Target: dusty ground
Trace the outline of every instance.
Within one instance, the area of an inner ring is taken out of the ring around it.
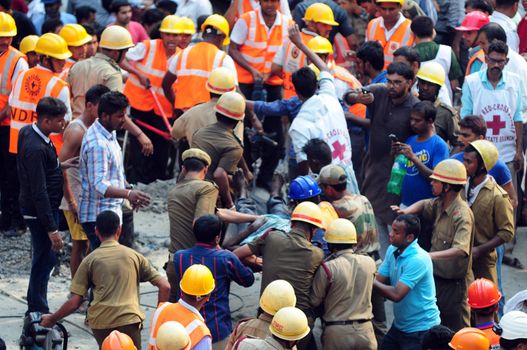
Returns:
[[[30,254],[29,233],[22,237],[6,239],[0,236],[0,337],[4,339],[9,350],[18,348],[18,339],[22,329],[22,318],[26,309],[25,298],[30,265],[29,258]],[[148,210],[136,213],[134,220],[139,243],[146,252],[145,254],[161,272],[167,257],[166,247],[169,229],[165,198],[174,181],[156,183],[145,188],[153,197],[153,204]],[[261,276],[257,273],[255,284],[250,288],[243,288],[232,283],[230,303],[233,317],[236,321],[241,318],[254,315],[257,307]],[[83,325],[84,315],[74,314],[65,319],[65,325],[70,334],[69,349],[96,349],[96,343],[91,335],[90,330]],[[49,285],[48,296],[51,310],[56,310],[67,298],[69,283],[69,267],[62,265],[57,275],[51,277]],[[521,290],[527,289],[527,270],[519,270],[504,266],[504,283],[506,296],[510,297]],[[146,317],[143,333],[143,348],[146,348],[150,319],[156,304],[156,294],[154,288],[148,284],[142,284],[141,289],[141,303],[146,313]],[[520,257],[526,264],[525,253],[527,249],[527,228],[520,228],[518,235],[518,244],[515,249],[515,256]],[[257,189],[253,194],[261,203],[266,200],[267,193]]]

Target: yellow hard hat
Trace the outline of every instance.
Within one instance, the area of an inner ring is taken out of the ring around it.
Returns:
[[[498,160],[499,156],[499,152],[496,146],[491,142],[487,140],[477,140],[470,143],[477,151],[480,155],[483,161],[485,168],[487,172],[495,166]]]
[[[303,311],[295,307],[284,307],[277,311],[273,318],[269,329],[272,334],[277,337],[284,340],[295,341],[304,338],[310,331],[307,318]]]
[[[183,34],[195,34],[196,30],[195,29],[195,25],[191,18],[186,17],[182,17],[183,27]]]
[[[218,67],[213,70],[210,74],[208,79],[206,85],[207,90],[213,93],[221,95],[227,92],[233,91],[236,89],[235,78],[234,73],[229,69],[225,67]]]
[[[13,37],[17,35],[17,28],[14,20],[12,16],[7,13],[3,12],[0,12],[0,37]]]
[[[430,178],[445,183],[457,185],[462,185],[466,183],[467,179],[467,174],[465,166],[459,161],[455,159],[447,159],[440,162],[434,167],[433,172]]]
[[[160,32],[176,34],[180,34],[184,32],[184,24],[181,17],[174,15],[169,15],[165,17],[164,18],[161,23],[159,28]]]
[[[245,99],[242,95],[235,91],[231,91],[223,94],[218,100],[217,104],[214,108],[215,111],[229,118],[234,119],[239,121],[243,119],[245,115],[245,111],[246,105]]]
[[[285,307],[294,307],[296,304],[296,297],[294,289],[290,283],[284,280],[274,280],[273,282],[269,283],[263,292],[260,298],[259,305],[262,309],[262,310],[271,315],[275,315],[277,311]]]
[[[189,267],[184,273],[182,278],[180,282],[180,289],[186,294],[194,296],[202,296],[210,294],[214,290],[215,286],[215,281],[213,276],[210,270],[204,265],[198,264],[194,264]]]
[[[339,218],[329,224],[324,236],[325,241],[329,243],[336,244],[357,244],[357,236],[356,229],[353,223],[347,219]]]
[[[39,37],[36,35],[28,35],[21,40],[20,44],[19,49],[22,53],[27,54],[28,52],[35,51],[37,40],[38,42]]]
[[[134,46],[132,38],[128,30],[123,27],[116,25],[111,25],[102,32],[100,41],[98,45],[102,48],[113,50],[121,50],[129,48]]]
[[[449,344],[452,349],[461,350],[488,350],[490,347],[490,342],[486,334],[482,331],[476,328],[466,327],[457,332],[453,337]]]
[[[445,71],[442,65],[434,61],[430,61],[423,64],[420,68],[416,76],[420,79],[441,86],[445,85]]]
[[[59,34],[66,42],[68,46],[76,47],[81,46],[90,42],[92,38],[86,31],[84,27],[78,24],[65,24],[59,32]]]
[[[124,333],[114,330],[104,339],[101,349],[104,350],[137,350],[136,346],[134,345],[133,341],[130,336]]]
[[[230,43],[229,34],[229,25],[226,19],[222,16],[217,14],[213,14],[206,19],[201,26],[201,31],[204,32],[206,27],[210,26],[218,30],[224,34],[225,35],[225,39],[224,40],[223,45],[227,45]]]
[[[183,325],[176,321],[167,321],[160,326],[157,332],[156,337],[156,348],[159,350],[187,350],[191,348],[191,340],[189,335]]]
[[[323,215],[322,211],[319,206],[311,202],[306,201],[302,202],[295,207],[291,216],[291,221],[299,221],[308,223],[320,228],[323,228]]]
[[[312,21],[327,24],[333,26],[337,26],[340,24],[335,21],[333,12],[329,6],[323,3],[314,3],[307,8],[303,20],[306,21]]]
[[[333,52],[333,48],[330,41],[327,39],[321,36],[317,36],[311,39],[310,39],[307,45],[309,49],[318,54],[332,54]]]
[[[338,219],[338,215],[333,206],[330,202],[326,201],[321,201],[318,205],[322,212],[323,222],[323,228],[326,230],[330,223],[337,219]]]
[[[56,34],[52,33],[46,33],[41,36],[36,43],[35,52],[45,56],[49,56],[60,60],[69,58],[72,54],[69,50],[66,41],[60,36]]]
[[[376,3],[384,3],[388,2],[393,3],[397,3],[401,5],[401,6],[404,5],[405,0],[376,0]]]

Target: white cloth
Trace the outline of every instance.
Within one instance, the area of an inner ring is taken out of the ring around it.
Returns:
[[[177,10],[175,14],[181,17],[188,17],[193,20],[196,27],[197,21],[200,16],[205,15],[212,15],[212,6],[209,0],[175,0],[178,5]]]
[[[490,18],[490,22],[497,23],[503,28],[506,33],[507,37],[507,43],[510,49],[514,50],[515,52],[519,52],[519,37],[517,31],[517,26],[510,17],[498,11],[494,11]]]
[[[491,177],[487,175],[485,179],[478,185],[475,187],[471,189],[469,189],[470,182],[468,180],[465,186],[465,188],[467,196],[467,201],[470,206],[472,206],[478,196],[480,191],[486,183]]]
[[[280,0],[280,11],[281,13],[290,17],[291,17],[291,14],[289,4],[287,0]],[[258,0],[250,0],[250,3],[253,10],[256,10],[261,8]],[[240,6],[243,0],[239,0]]]
[[[385,19],[381,18],[380,25],[383,29],[385,33],[385,36],[386,42],[390,41],[391,37],[402,23],[404,22],[406,18],[400,12],[399,17],[399,18],[395,25],[389,30],[387,30],[384,24],[384,20]]]
[[[248,30],[247,26],[246,21],[242,20],[237,20],[233,28],[230,36],[230,40],[235,43],[239,45],[243,45],[247,38],[248,34]],[[268,35],[273,30],[275,26],[280,26],[282,23],[282,19],[283,13],[282,16],[277,15],[273,24],[270,29],[265,25],[264,27]],[[258,11],[260,23],[265,23],[260,10]],[[290,17],[289,15],[285,17]]]
[[[139,42],[133,47],[128,50],[126,54],[126,58],[131,61],[139,61],[144,59],[146,55],[147,52],[146,47],[143,42]]]
[[[14,86],[16,80],[21,72],[22,72],[29,69],[29,67],[27,61],[24,59],[19,59],[16,65],[11,78],[11,85]]]

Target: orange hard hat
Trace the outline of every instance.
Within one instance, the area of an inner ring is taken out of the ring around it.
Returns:
[[[452,349],[459,350],[488,350],[490,346],[490,342],[486,334],[482,331],[476,328],[466,327],[457,332],[453,337],[449,344]]]
[[[127,334],[114,330],[105,338],[102,344],[102,350],[137,350],[137,349],[132,340]]]
[[[468,289],[468,299],[467,301],[471,308],[476,309],[481,309],[489,307],[494,305],[498,303],[502,296],[497,287],[493,282],[487,279],[483,278],[479,278],[474,281],[470,285]]]

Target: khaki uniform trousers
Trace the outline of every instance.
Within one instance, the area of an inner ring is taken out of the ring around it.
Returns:
[[[377,343],[373,326],[371,321],[365,322],[354,322],[350,324],[342,325],[338,325],[324,326],[322,337],[323,348],[330,350],[377,350]]]
[[[468,287],[466,279],[444,279],[440,277],[434,276],[436,291],[437,305],[440,312],[441,324],[456,332],[465,327],[470,327],[470,309],[466,301],[467,299],[467,289]]]

